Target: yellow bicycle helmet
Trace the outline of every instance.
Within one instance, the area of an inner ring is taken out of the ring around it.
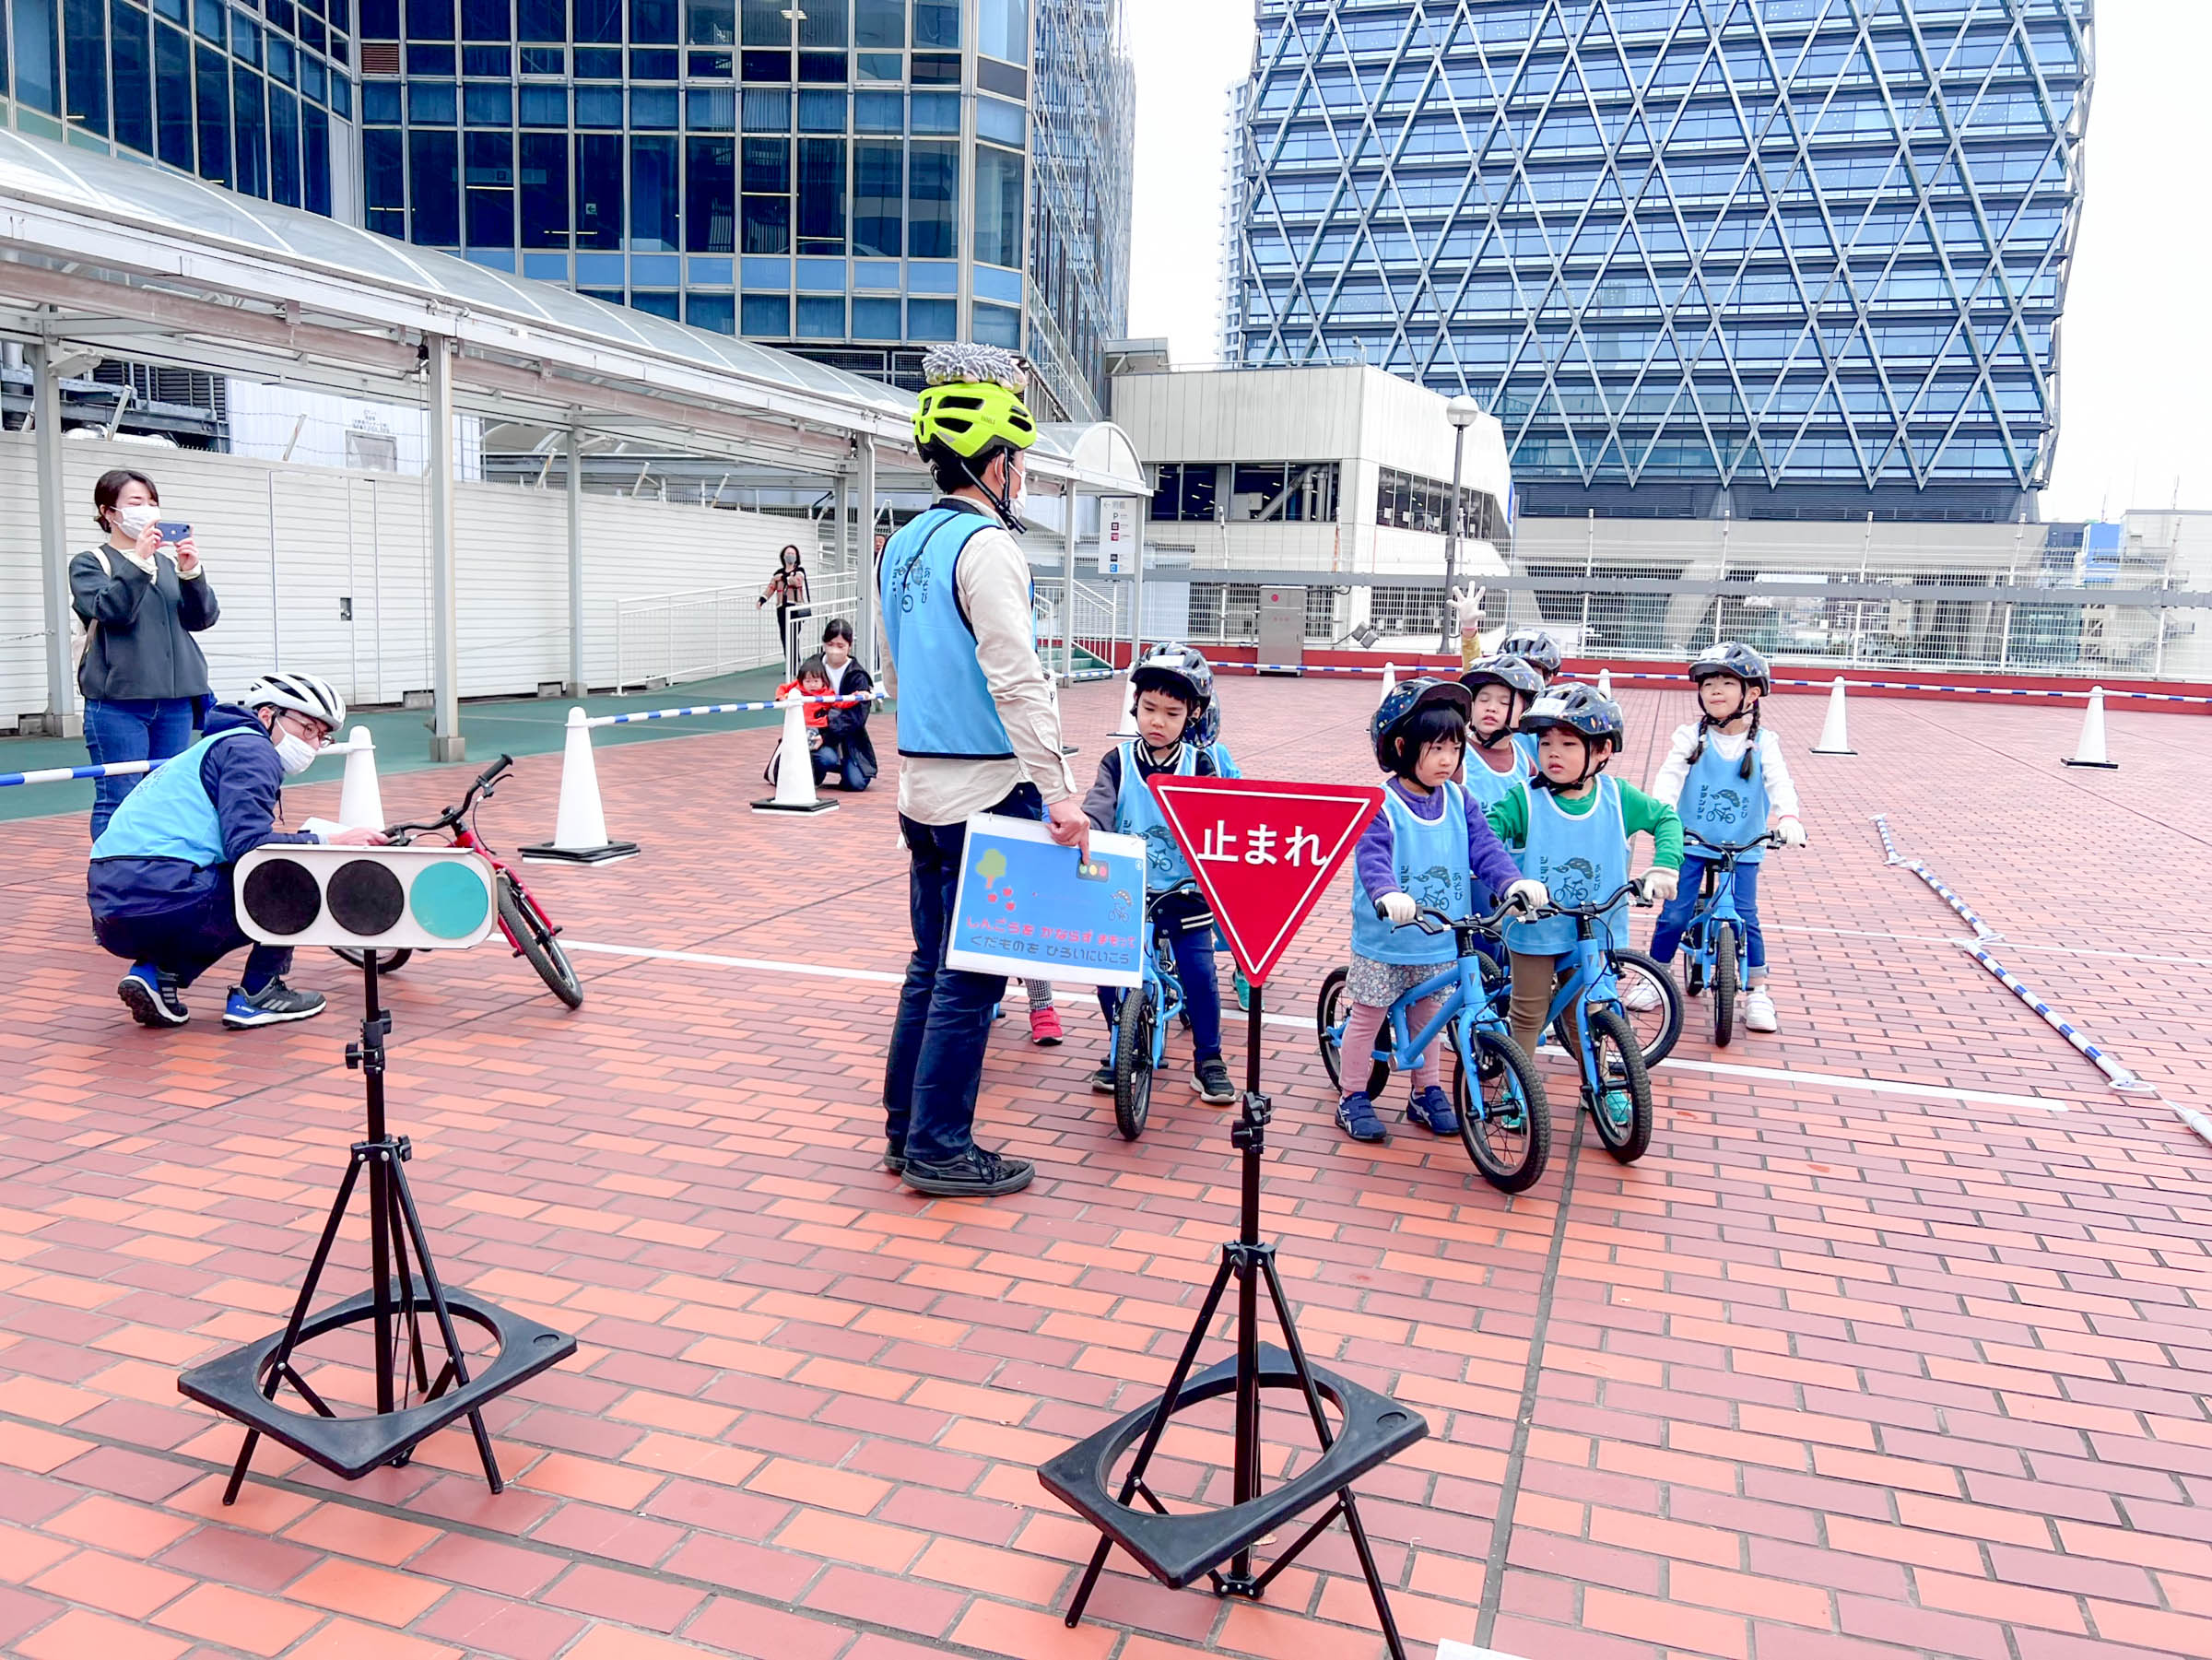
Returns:
[[[991,499],[1004,519],[1018,528],[1009,501],[982,484],[980,469],[995,453],[1028,450],[1037,440],[1036,426],[1020,395],[1027,379],[1018,357],[1002,348],[965,343],[932,347],[923,361],[927,385],[919,397],[912,425],[916,446],[924,459],[948,458]]]

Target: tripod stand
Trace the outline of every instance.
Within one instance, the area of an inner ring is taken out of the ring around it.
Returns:
[[[1113,1545],[1119,1544],[1164,1583],[1180,1589],[1204,1572],[1217,1595],[1256,1598],[1341,1513],[1352,1540],[1393,1660],[1406,1656],[1351,1487],[1358,1478],[1428,1434],[1428,1423],[1409,1408],[1309,1362],[1276,1266],[1276,1245],[1260,1238],[1260,1173],[1272,1102],[1259,1091],[1265,988],[1257,982],[1251,986],[1248,1018],[1247,1085],[1230,1138],[1242,1156],[1239,1236],[1229,1243],[1163,1394],[1040,1467],[1041,1484],[1100,1527],[1102,1536],[1065,1617],[1069,1628],[1077,1625]],[[1225,1395],[1234,1395],[1232,1504],[1199,1513],[1171,1513],[1144,1478],[1175,1412]],[[1260,1390],[1297,1388],[1302,1396],[1323,1452],[1311,1468],[1270,1492],[1261,1492]],[[1233,1277],[1237,1285],[1236,1354],[1192,1377],[1197,1354]],[[1281,1555],[1255,1575],[1250,1548],[1279,1524],[1327,1498],[1332,1502]],[[1288,1351],[1260,1344],[1259,1294],[1264,1283]],[[1114,1498],[1106,1491],[1110,1472],[1124,1450],[1142,1440]],[[1324,1401],[1338,1409],[1341,1431],[1333,1435]]]
[[[483,1403],[574,1353],[574,1338],[441,1283],[405,1170],[413,1151],[408,1137],[393,1136],[386,1125],[384,1077],[391,1013],[380,1007],[377,951],[362,952],[365,1007],[359,1041],[345,1051],[347,1067],[363,1072],[367,1138],[356,1143],[285,1330],[228,1353],[179,1377],[180,1392],[244,1423],[248,1430],[225,1490],[223,1503],[233,1503],[264,1433],[350,1480],[383,1465],[403,1466],[418,1441],[465,1415],[492,1493],[504,1489],[481,1412]],[[372,1327],[375,1415],[342,1419],[307,1381],[295,1362],[300,1347],[330,1332],[367,1321]],[[368,1175],[371,1288],[311,1317],[309,1311],[363,1170]],[[498,1352],[481,1374],[473,1378],[453,1322],[458,1315],[495,1336]],[[446,1357],[433,1381],[421,1330],[425,1313],[434,1319]],[[276,1406],[277,1391],[288,1383],[312,1415]]]

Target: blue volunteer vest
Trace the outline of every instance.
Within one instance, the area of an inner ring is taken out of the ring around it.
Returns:
[[[1743,842],[1765,830],[1771,805],[1757,745],[1751,747],[1753,771],[1748,781],[1740,776],[1741,759],[1724,759],[1709,739],[1700,757],[1688,771],[1677,808],[1685,829],[1716,843]],[[1765,848],[1752,848],[1738,856],[1747,864],[1763,860]],[[1684,849],[1688,857],[1709,857],[1695,842]]]
[[[218,812],[202,780],[202,763],[212,746],[236,736],[267,738],[258,726],[231,728],[204,738],[147,775],[120,806],[91,850],[91,858],[169,858],[187,861],[198,868],[210,868],[225,862]]]
[[[1147,843],[1147,887],[1148,892],[1161,892],[1191,877],[1190,868],[1139,769],[1138,751],[1140,740],[1133,739],[1120,745],[1120,785],[1116,802],[1114,830],[1119,833],[1142,836]],[[1180,744],[1180,752],[1171,776],[1182,777],[1196,776],[1196,751],[1190,743]]]
[[[1561,810],[1549,789],[1528,789],[1528,836],[1518,861],[1524,877],[1543,881],[1555,900],[1569,904],[1588,904],[1618,889],[1629,877],[1629,848],[1618,781],[1600,775],[1595,801],[1579,817]],[[1577,936],[1573,918],[1551,917],[1510,924],[1505,939],[1511,951],[1535,954],[1557,954],[1573,949]],[[1623,899],[1598,923],[1598,935],[1622,946],[1628,943],[1627,900]]]
[[[968,541],[997,522],[981,512],[933,507],[889,537],[880,562],[879,582],[886,638],[900,683],[897,748],[902,755],[963,759],[1012,759],[1014,751],[979,663],[974,634],[961,610],[954,584],[958,560]]]
[[[1477,807],[1486,809],[1504,798],[1517,783],[1524,783],[1534,775],[1530,760],[1517,739],[1508,739],[1508,750],[1515,763],[1512,770],[1502,773],[1493,771],[1474,747],[1469,746],[1464,768],[1465,788]]]
[[[1467,796],[1448,783],[1443,787],[1443,808],[1434,822],[1419,818],[1394,787],[1384,785],[1384,807],[1393,837],[1393,869],[1398,890],[1456,919],[1468,914],[1471,882],[1468,857]],[[1385,963],[1421,965],[1452,960],[1457,953],[1453,936],[1430,934],[1414,925],[1397,929],[1374,912],[1374,896],[1368,893],[1355,868],[1352,890],[1352,948],[1357,955]]]

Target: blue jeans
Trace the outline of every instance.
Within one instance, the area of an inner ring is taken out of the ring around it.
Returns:
[[[1677,896],[1664,907],[1656,923],[1650,953],[1661,963],[1671,963],[1693,914],[1707,871],[1714,862],[1691,854],[1685,858]],[[1740,917],[1750,970],[1764,970],[1767,961],[1757,892],[1760,863],[1739,860],[1735,867],[1734,900]]]
[[[1182,985],[1185,1010],[1191,1020],[1194,1063],[1222,1055],[1221,1014],[1212,924],[1193,928],[1178,926],[1175,909],[1170,908],[1165,913],[1177,974]],[[1124,993],[1120,987],[1099,987],[1100,1007],[1110,1027],[1117,1018]],[[1189,905],[1203,912],[1206,901],[1194,897]]]
[[[826,739],[822,745],[811,752],[817,785],[834,781],[844,790],[851,793],[865,792],[870,781],[857,755],[848,753],[845,746]]]
[[[90,761],[100,765],[136,760],[169,759],[192,745],[197,699],[177,698],[111,700],[87,700],[84,713],[84,735]],[[97,779],[90,824],[91,837],[97,841],[117,808],[144,774]]]
[[[911,854],[910,911],[914,947],[901,987],[884,1081],[887,1141],[917,1162],[935,1163],[962,1157],[972,1145],[972,1123],[993,1011],[1004,995],[1006,978],[950,969],[943,963],[965,843],[966,824],[925,825],[900,815],[901,830]],[[988,812],[1039,821],[1044,817],[1041,798],[1032,784],[1023,783]]]
[[[135,964],[147,963],[175,977],[187,987],[221,959],[242,947],[252,946],[241,977],[241,987],[252,994],[289,971],[294,954],[290,948],[252,943],[237,924],[231,883],[227,881],[177,910],[155,914],[94,919],[94,933],[102,948]]]

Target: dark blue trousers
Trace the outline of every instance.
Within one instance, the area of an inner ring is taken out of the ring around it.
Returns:
[[[147,962],[188,986],[221,959],[242,947],[252,946],[240,983],[251,994],[290,970],[293,955],[291,948],[252,943],[237,925],[229,881],[177,910],[155,914],[93,918],[96,937],[104,949],[135,964]]]

